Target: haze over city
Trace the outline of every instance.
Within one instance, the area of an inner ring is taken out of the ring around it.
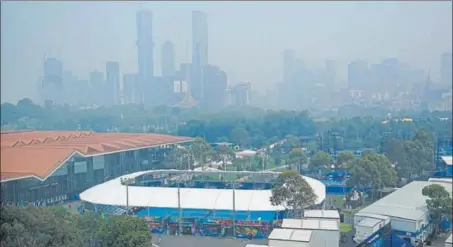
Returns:
[[[324,69],[325,60],[335,61],[335,83],[347,87],[348,77],[348,63],[356,59],[366,59],[370,65],[387,58],[396,58],[401,63],[406,63],[415,69],[422,69],[425,77],[430,72],[431,79],[437,82],[440,78],[440,55],[446,52],[451,54],[452,34],[452,19],[451,2],[266,2],[259,3],[245,2],[34,2],[2,2],[2,73],[1,77],[2,101],[15,102],[24,97],[39,101],[36,85],[43,72],[43,61],[51,56],[63,62],[63,71],[69,71],[80,80],[89,80],[90,71],[105,71],[106,62],[115,61],[119,63],[120,79],[127,73],[138,73],[136,13],[141,10],[152,12],[152,37],[154,45],[154,76],[162,75],[162,44],[169,39],[174,45],[175,68],[179,68],[179,63],[189,63],[192,59],[192,30],[191,19],[192,11],[199,10],[207,14],[208,38],[208,63],[219,66],[227,75],[228,86],[250,81],[253,90],[264,94],[283,81],[283,54],[285,49],[293,49],[305,67],[315,74]]]

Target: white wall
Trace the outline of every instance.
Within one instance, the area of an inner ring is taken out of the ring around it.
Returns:
[[[319,247],[315,245],[313,245],[309,242],[288,241],[280,240],[273,240],[269,239],[269,246],[276,247]],[[318,246],[321,247],[323,246]]]
[[[316,247],[328,247],[335,246],[335,247],[339,245],[340,237],[340,233],[339,231],[325,230],[312,230],[311,245],[311,246]]]

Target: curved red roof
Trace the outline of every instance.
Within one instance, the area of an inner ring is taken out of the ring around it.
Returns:
[[[1,181],[16,179],[33,176],[43,180],[75,153],[78,153],[84,156],[91,156],[137,149],[161,145],[185,142],[193,140],[193,138],[168,135],[145,133],[98,133],[87,131],[23,131],[19,132],[7,132],[1,133]]]

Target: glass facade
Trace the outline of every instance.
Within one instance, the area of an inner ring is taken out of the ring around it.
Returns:
[[[134,172],[162,168],[165,155],[176,145],[163,145],[158,147],[141,149],[108,154],[88,157],[74,156],[61,166],[54,172],[45,181],[41,181],[34,178],[29,178],[3,182],[1,184],[1,201],[5,204],[17,204],[24,205],[29,204],[48,205],[57,204],[69,200],[75,199],[79,193],[93,186],[115,178],[122,175]]]

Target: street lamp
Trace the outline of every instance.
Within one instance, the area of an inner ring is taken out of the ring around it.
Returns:
[[[121,183],[126,186],[126,205],[127,211],[126,213],[128,216],[129,212],[129,188],[128,190],[129,185],[135,183],[135,178],[125,177],[124,177],[120,179]]]

